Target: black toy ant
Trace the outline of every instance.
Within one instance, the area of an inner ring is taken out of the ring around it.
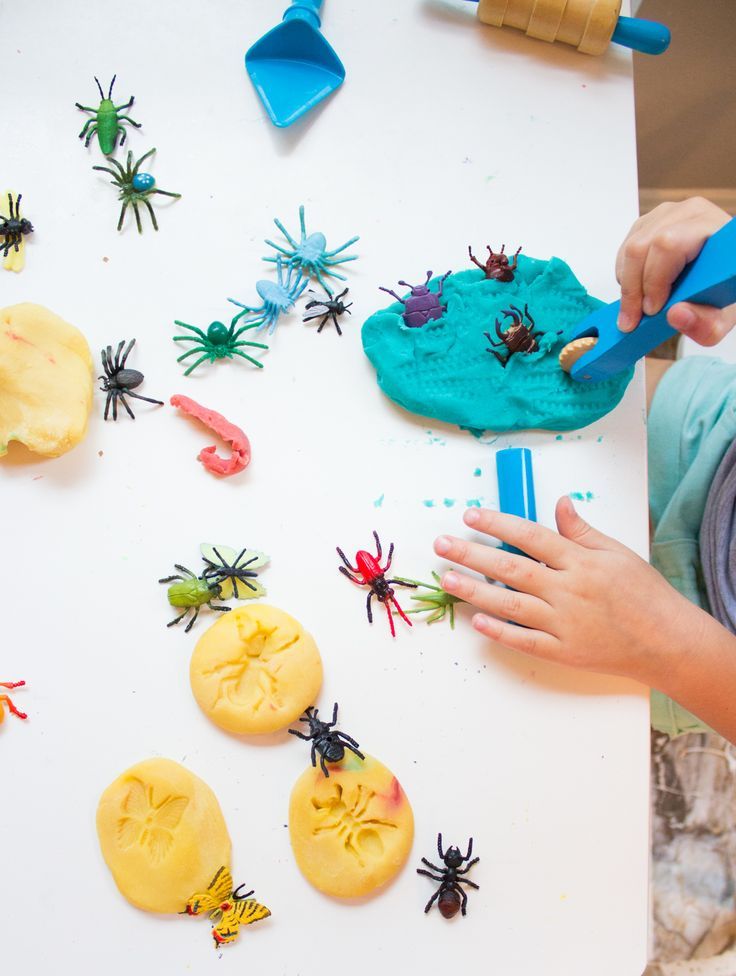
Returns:
[[[312,743],[311,752],[311,765],[316,768],[316,754],[320,753],[320,765],[325,777],[329,778],[329,772],[325,762],[338,763],[343,760],[346,747],[361,759],[366,757],[358,749],[359,743],[344,732],[334,731],[334,727],[337,723],[338,703],[334,702],[332,722],[324,722],[318,718],[319,709],[312,707],[307,708],[304,716],[299,719],[309,725],[309,734],[304,734],[298,730],[288,729],[289,733]]]
[[[14,204],[12,194],[8,193],[8,202],[9,218],[0,215],[0,236],[5,236],[5,242],[0,247],[3,253],[3,257],[7,257],[12,247],[17,252],[24,236],[33,232],[34,228],[30,220],[20,217],[20,202],[23,196],[19,193]]]
[[[424,909],[425,913],[429,912],[434,902],[438,899],[438,908],[444,918],[449,919],[455,916],[459,909],[465,917],[467,904],[467,893],[459,886],[463,884],[478,890],[480,886],[460,875],[466,874],[472,866],[479,861],[479,856],[471,860],[473,845],[473,837],[469,839],[467,852],[464,857],[458,847],[450,846],[445,853],[442,847],[442,834],[438,833],[437,844],[439,856],[445,867],[438,867],[424,858],[420,860],[432,870],[417,869],[417,873],[440,883],[438,890],[432,896]],[[468,860],[467,866],[461,869],[461,865]]]

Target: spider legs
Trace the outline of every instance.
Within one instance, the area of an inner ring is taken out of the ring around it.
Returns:
[[[358,573],[359,571],[358,567],[353,567],[347,559],[343,551],[339,547],[335,547],[337,552],[344,564],[351,573]],[[361,582],[357,580],[353,580],[356,582]]]
[[[366,608],[368,621],[372,624],[373,620],[371,602],[375,592],[371,589],[368,594],[366,604]],[[389,619],[391,623],[390,613],[389,614]],[[393,625],[391,622],[392,629],[393,631]]]
[[[393,621],[393,617],[388,602],[384,602],[388,618],[391,634],[392,637],[395,638],[395,626]],[[406,621],[410,624],[411,626],[411,621]]]
[[[27,714],[19,710],[14,704],[8,695],[0,695],[0,708],[3,702],[7,705],[8,709],[12,714],[21,719],[27,719]]]
[[[132,391],[126,391],[126,395],[146,402],[153,403],[159,405],[163,405],[163,401],[159,401],[155,399],[151,398],[145,397]]]

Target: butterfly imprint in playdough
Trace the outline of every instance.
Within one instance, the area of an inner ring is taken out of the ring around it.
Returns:
[[[584,427],[608,413],[620,401],[633,374],[631,369],[600,383],[579,384],[560,368],[558,357],[562,348],[570,342],[579,323],[604,303],[588,294],[566,263],[554,257],[546,261],[520,256],[513,281],[486,279],[482,271],[474,269],[453,274],[444,282],[443,301],[446,305],[442,316],[414,329],[406,326],[403,317],[404,306],[396,303],[371,315],[361,328],[364,351],[375,368],[379,386],[390,399],[410,412],[461,426],[478,435],[486,430],[502,432],[520,429],[572,430]],[[489,352],[485,332],[495,333],[496,321],[504,334],[508,332],[512,306],[530,311],[535,324],[537,348],[507,357],[505,364]],[[433,279],[428,287],[437,293],[440,279]]]
[[[335,831],[337,837],[341,838],[346,851],[356,859],[361,867],[365,867],[366,859],[379,859],[384,851],[384,844],[379,829],[397,829],[397,823],[371,815],[370,807],[376,793],[360,783],[350,796],[339,783],[334,786],[333,795],[323,800],[313,797],[311,802],[320,817],[325,819],[311,830],[315,836],[326,831]]]
[[[215,705],[225,697],[235,704],[249,702],[256,713],[265,702],[273,702],[278,708],[282,707],[283,703],[279,695],[279,682],[278,673],[282,664],[275,657],[293,646],[299,639],[299,634],[284,640],[273,639],[279,628],[275,626],[271,628],[259,628],[243,637],[242,652],[238,657],[223,662],[208,670],[202,672],[204,677],[218,676],[220,680]]]
[[[133,779],[129,791],[122,804],[121,811],[124,815],[117,822],[117,841],[120,847],[125,849],[137,844],[144,849],[153,864],[159,863],[167,856],[174,842],[174,834],[189,803],[189,798],[171,794],[156,803],[154,799],[154,788],[137,779]]]

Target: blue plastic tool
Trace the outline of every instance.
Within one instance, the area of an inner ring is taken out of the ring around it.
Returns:
[[[671,34],[668,28],[659,22],[636,18],[620,16],[611,37],[611,42],[644,54],[655,55],[663,53],[668,49],[671,39]],[[478,2],[478,0],[470,0],[470,2]]]
[[[250,47],[245,56],[246,69],[273,123],[279,127],[289,126],[338,88],[345,78],[345,67],[319,30],[321,23],[319,13],[323,0],[294,0],[283,16],[283,21]]]
[[[527,448],[509,448],[496,452],[496,464],[499,493],[499,505],[501,512],[518,516],[536,522],[537,518],[533,476],[531,451]],[[503,542],[502,549],[522,555],[521,550]]]
[[[708,239],[697,258],[683,270],[674,283],[669,299],[663,309],[655,315],[643,317],[635,330],[629,333],[621,332],[616,325],[620,307],[620,301],[607,305],[593,313],[581,322],[571,340],[597,335],[597,342],[593,348],[574,363],[570,370],[572,378],[581,382],[595,382],[606,379],[625,370],[675,333],[666,320],[666,313],[671,306],[682,301],[710,305],[721,308],[736,302],[736,217]]]

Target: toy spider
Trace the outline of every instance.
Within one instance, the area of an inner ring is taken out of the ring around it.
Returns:
[[[5,715],[3,705],[7,706],[9,713],[23,720],[27,719],[27,714],[17,709],[9,695],[4,694],[0,694],[0,725],[4,721]],[[14,682],[0,682],[0,688],[5,688],[9,690],[25,686],[25,680]]]
[[[509,352],[505,360],[493,347],[486,350],[493,354],[501,364],[505,368],[511,356],[518,352],[531,353],[539,349],[537,339],[544,334],[542,331],[534,332],[535,323],[528,311],[528,306],[524,305],[524,312],[514,305],[510,305],[510,309],[501,311],[503,315],[511,318],[513,323],[505,332],[501,332],[501,325],[496,317],[495,324],[495,330],[500,342],[494,342],[489,332],[483,332],[492,346],[505,346]],[[523,323],[524,318],[528,319],[531,328]]]
[[[14,204],[12,194],[8,192],[8,208],[9,214],[8,219],[0,214],[0,235],[6,239],[0,249],[3,253],[3,257],[7,257],[12,247],[18,253],[23,237],[33,232],[34,228],[30,220],[20,217],[20,203],[23,195],[18,194]]]
[[[118,199],[123,201],[116,230],[121,230],[127,208],[132,205],[138,230],[142,234],[142,226],[138,206],[140,202],[148,209],[155,232],[159,229],[154,211],[148,198],[155,194],[164,195],[175,198],[180,198],[182,194],[155,189],[155,179],[152,174],[139,172],[141,164],[157,150],[153,147],[134,164],[132,150],[127,153],[126,167],[113,158],[108,158],[108,162],[115,166],[115,171],[106,166],[93,166],[92,169],[106,172],[113,176],[112,184],[118,187],[120,191]]]
[[[174,336],[174,342],[193,342],[195,346],[176,359],[180,362],[197,353],[203,354],[200,358],[186,369],[184,375],[188,376],[202,363],[206,361],[213,363],[220,359],[231,359],[235,356],[242,357],[260,369],[264,364],[243,352],[243,347],[253,347],[266,350],[270,348],[265,344],[241,340],[240,336],[249,330],[258,327],[258,323],[247,323],[236,330],[236,323],[243,313],[239,313],[233,319],[229,328],[219,321],[212,322],[206,331],[175,319],[176,325],[191,331],[194,335]]]
[[[248,306],[231,298],[226,299],[243,310],[233,319],[233,323],[243,316],[251,314],[257,317],[250,324],[261,328],[269,326],[269,334],[273,334],[281,314],[292,308],[309,283],[309,279],[304,277],[299,270],[294,278],[294,269],[290,264],[284,278],[282,258],[280,256],[275,259],[277,264],[277,283],[267,280],[259,280],[256,284],[256,289],[263,302],[262,306]]]
[[[307,236],[305,225],[305,207],[301,205],[299,211],[300,218],[301,238],[299,242],[295,241],[286,230],[283,224],[277,218],[273,221],[292,247],[291,251],[269,240],[264,242],[280,253],[276,256],[264,257],[265,261],[277,263],[283,254],[291,267],[297,267],[308,276],[315,277],[324,288],[328,290],[321,273],[344,281],[346,277],[331,269],[336,265],[357,259],[356,255],[337,258],[336,256],[352,244],[359,240],[358,236],[353,237],[340,247],[330,251],[326,250],[326,237],[319,231]]]
[[[520,246],[515,253],[511,265],[508,256],[504,253],[505,249],[505,243],[497,254],[487,245],[489,256],[484,265],[472,253],[471,246],[468,246],[468,253],[472,262],[485,273],[485,279],[492,279],[504,282],[509,282],[513,281],[518,262],[518,256],[522,249]]]
[[[359,743],[344,732],[332,730],[337,723],[338,704],[334,702],[332,722],[325,722],[318,719],[318,708],[309,707],[299,721],[309,724],[309,735],[290,728],[288,732],[303,740],[312,742],[311,751],[311,765],[316,768],[316,754],[320,754],[320,765],[325,777],[329,778],[329,772],[325,762],[340,763],[343,759],[347,748],[361,759],[365,758],[364,754],[358,750]]]
[[[377,533],[374,529],[373,534],[376,545],[376,556],[362,550],[356,553],[356,567],[352,567],[340,547],[335,548],[345,566],[338,567],[340,572],[359,586],[369,586],[366,607],[368,622],[372,623],[372,609],[371,602],[374,595],[386,607],[392,638],[396,636],[392,613],[389,605],[391,602],[402,619],[411,627],[411,622],[398,603],[391,584],[399,585],[409,588],[417,588],[415,583],[400,579],[385,579],[385,573],[390,569],[394,547],[393,542],[390,546],[385,567],[381,567],[382,547]]]
[[[326,288],[327,300],[317,297],[315,293],[311,291],[307,293],[316,296],[314,300],[310,300],[306,305],[306,312],[303,317],[304,323],[321,317],[321,321],[316,333],[321,332],[327,321],[331,319],[339,336],[343,335],[338,322],[338,317],[345,313],[351,314],[349,310],[353,302],[344,305],[342,298],[350,291],[346,287],[341,293],[335,296]]]
[[[420,859],[431,871],[417,868],[417,873],[440,883],[438,890],[432,896],[424,909],[425,913],[429,912],[434,902],[438,899],[438,908],[443,917],[447,919],[454,917],[460,909],[465,917],[467,905],[467,894],[460,886],[464,884],[479,891],[479,885],[461,876],[465,874],[480,860],[479,856],[471,860],[474,839],[470,837],[466,856],[462,855],[459,848],[451,846],[443,854],[442,843],[442,834],[438,833],[437,846],[440,859],[444,862],[444,867],[438,867],[424,858]],[[468,860],[467,866],[461,869],[461,865]]]
[[[250,582],[251,579],[256,579],[258,574],[253,570],[248,570],[249,566],[262,566],[268,559],[261,553],[253,552],[244,547],[231,563],[220,552],[217,547],[212,546],[212,551],[218,561],[218,563],[204,555],[202,557],[207,567],[202,574],[202,579],[208,581],[212,579],[220,585],[226,580],[231,581],[233,592],[235,599],[240,599],[238,587],[239,582],[250,590],[255,596],[261,587]],[[246,561],[241,564],[241,560],[247,556]],[[227,550],[225,555],[230,556]]]
[[[127,359],[137,340],[132,339],[123,353],[125,339],[119,343],[114,358],[111,345],[101,351],[102,366],[106,375],[97,377],[102,381],[103,385],[100,389],[107,394],[104,417],[107,421],[111,403],[112,407],[113,422],[117,420],[117,404],[119,400],[131,418],[135,421],[135,416],[125,398],[131,397],[162,406],[163,402],[137,394],[132,391],[144,381],[144,374],[136,370],[125,368]]]

